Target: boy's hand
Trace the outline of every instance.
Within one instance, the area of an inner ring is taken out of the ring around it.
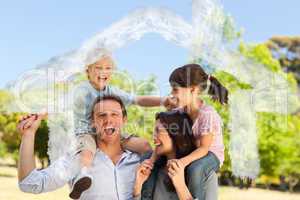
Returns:
[[[173,109],[177,107],[178,107],[178,102],[176,98],[177,97],[172,96],[169,96],[165,97],[163,101],[163,105],[168,111]]]
[[[41,121],[47,117],[47,114],[31,114],[29,115],[23,116],[20,120],[18,126],[17,124],[17,128],[23,137],[23,135],[31,134],[35,134],[40,125]]]

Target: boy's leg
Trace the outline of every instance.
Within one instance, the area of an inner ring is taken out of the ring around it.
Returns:
[[[81,169],[81,173],[76,177],[72,187],[71,193],[69,195],[70,198],[75,199],[79,199],[82,193],[83,192],[90,188],[92,182],[92,178],[88,173],[88,169],[91,167],[96,150],[96,144],[95,139],[92,135],[88,134],[84,134],[77,137],[78,145],[77,152],[79,153],[80,159]]]
[[[211,152],[209,152],[206,156],[200,159],[193,162],[188,166],[187,167],[186,171],[187,185],[193,197],[198,199],[201,200],[205,200],[206,193],[208,184],[209,178],[212,173],[217,171],[219,168],[219,163],[220,163],[217,157]]]
[[[89,134],[85,134],[77,137],[78,142],[78,146],[77,151],[79,153],[80,157],[80,163],[82,168],[87,167],[87,168],[91,167],[96,150],[96,143],[95,138],[93,135]]]

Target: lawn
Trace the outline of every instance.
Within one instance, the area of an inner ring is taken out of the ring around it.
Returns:
[[[17,186],[16,169],[9,167],[0,167],[0,200],[59,200],[68,199],[68,188],[67,186],[57,191],[45,194],[34,195],[22,193]],[[240,190],[236,188],[228,187],[220,187],[219,196],[219,200],[300,200],[300,194],[293,194],[266,190],[258,189]]]

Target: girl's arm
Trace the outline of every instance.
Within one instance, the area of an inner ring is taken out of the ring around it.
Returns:
[[[198,148],[188,155],[180,159],[185,167],[194,161],[199,159],[207,155],[210,147],[213,141],[213,133],[209,133],[207,134],[203,134],[197,141],[196,139],[196,144]]]

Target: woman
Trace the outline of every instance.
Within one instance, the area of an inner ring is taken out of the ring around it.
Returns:
[[[137,199],[148,200],[152,199],[155,200],[177,200],[175,199],[184,200],[194,199],[188,186],[192,179],[188,169],[185,169],[180,159],[186,156],[196,149],[196,145],[194,143],[194,138],[192,130],[193,121],[191,119],[186,113],[178,110],[173,111],[157,113],[154,133],[154,139],[156,160],[154,164],[152,159],[148,159],[142,162],[142,163],[138,168],[136,174],[136,178],[133,196]],[[214,177],[210,173],[207,180],[208,181]]]

